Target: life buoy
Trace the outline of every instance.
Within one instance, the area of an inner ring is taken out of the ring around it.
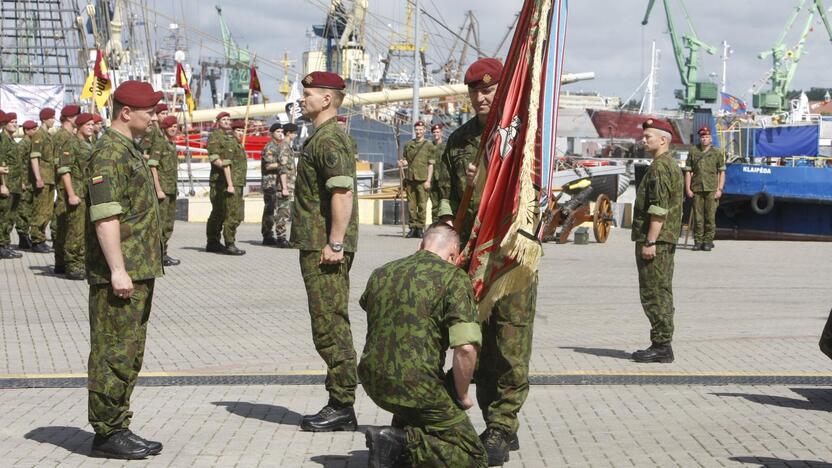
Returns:
[[[769,213],[773,210],[775,201],[773,196],[766,192],[757,192],[751,199],[751,207],[754,212],[759,215],[764,215]]]

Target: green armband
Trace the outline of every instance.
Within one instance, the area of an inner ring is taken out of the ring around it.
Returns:
[[[353,178],[348,176],[337,176],[329,178],[326,182],[326,186],[327,190],[331,190],[339,188],[344,189],[352,190],[354,186],[353,182]]]
[[[656,205],[652,205],[647,210],[648,214],[660,217],[664,217],[667,215],[668,211],[667,209],[660,207]]]
[[[463,322],[465,323],[457,323],[449,328],[449,347],[453,348],[467,344],[481,345],[482,340],[481,329],[480,325],[477,323]]]

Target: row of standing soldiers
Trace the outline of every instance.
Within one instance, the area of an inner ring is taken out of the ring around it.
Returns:
[[[417,121],[414,125],[415,138],[405,144],[403,151],[403,157],[399,162],[399,166],[406,169],[403,182],[408,202],[409,220],[410,230],[405,237],[412,238],[421,238],[425,227],[427,200],[431,201],[432,220],[437,221],[441,196],[439,188],[440,178],[444,172],[437,169],[437,164],[446,148],[442,136],[443,125],[434,123],[431,127],[432,138],[429,140],[425,138],[426,126],[423,121]]]

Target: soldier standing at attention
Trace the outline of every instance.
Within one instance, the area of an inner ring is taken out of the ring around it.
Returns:
[[[329,401],[317,414],[303,416],[300,429],[307,431],[357,430],[357,423],[353,407],[357,382],[355,351],[353,345],[348,312],[349,286],[349,273],[357,245],[358,236],[355,160],[351,152],[351,140],[338,126],[336,119],[338,109],[344,99],[345,82],[337,74],[325,72],[312,72],[303,79],[304,92],[300,102],[303,114],[313,122],[314,130],[303,146],[298,168],[291,231],[291,244],[300,250],[299,261],[307,295],[314,345],[327,367],[326,388],[329,394]]]
[[[244,208],[243,191],[246,184],[247,162],[246,152],[242,144],[246,131],[245,124],[241,119],[232,123],[233,137],[232,146],[234,150],[229,160],[223,161],[228,164],[226,168],[230,171],[233,190],[226,193],[226,215],[223,225],[223,236],[225,244],[224,254],[238,256],[243,255],[247,252],[236,247],[236,232],[244,217]]]
[[[163,247],[163,263],[164,267],[180,265],[180,260],[168,256],[168,244],[174,227],[176,208],[178,165],[179,161],[175,144],[175,139],[178,133],[177,117],[168,115],[159,122],[159,127],[166,139],[155,142],[151,156],[148,162],[154,181],[157,199],[159,204]]]
[[[134,141],[150,130],[155,104],[162,98],[163,92],[154,92],[151,84],[126,80],[113,93],[112,124],[95,147],[88,168],[89,179],[90,225],[87,231],[87,269],[89,285],[90,351],[88,370],[88,416],[95,433],[92,443],[91,456],[126,459],[141,459],[161,452],[163,444],[141,438],[129,429],[132,413],[129,409],[131,395],[142,366],[148,320],[151,310],[155,279],[163,275],[161,232],[153,178],[140,150]]]
[[[46,229],[52,217],[54,207],[55,187],[55,166],[52,157],[54,153],[51,136],[48,131],[54,124],[55,110],[50,108],[43,108],[39,114],[41,125],[31,137],[32,143],[30,155],[31,175],[30,181],[33,187],[33,205],[29,231],[33,245],[31,251],[39,253],[49,253],[49,247],[46,243]]]
[[[60,178],[56,178],[57,198],[50,227],[52,234],[55,261],[54,274],[66,274],[65,253],[65,246],[67,233],[68,211],[66,186]],[[52,137],[54,154],[53,160],[56,167],[60,165],[61,158],[64,157],[75,138],[75,121],[80,112],[80,107],[76,105],[67,105],[61,111],[61,127]]]
[[[408,202],[409,220],[410,230],[405,237],[410,238],[421,238],[425,224],[427,198],[427,194],[430,189],[433,176],[434,164],[434,146],[432,142],[425,139],[425,122],[417,121],[414,125],[415,138],[405,144],[403,151],[403,158],[398,161],[398,165],[407,167],[406,181],[405,186]]]
[[[298,129],[297,124],[289,123],[284,126],[284,138],[279,147],[278,157],[279,191],[277,195],[277,204],[275,224],[276,244],[277,248],[291,248],[287,233],[288,226],[291,221],[296,172],[295,163],[295,153],[292,145],[297,135]]]
[[[438,187],[440,183],[439,178],[443,173],[439,169],[438,165],[435,165],[431,182],[431,189],[428,194],[431,201],[432,215],[432,222],[436,222],[439,218],[439,207],[441,200],[439,189],[435,190],[432,187]],[[432,140],[434,148],[434,161],[440,161],[445,148],[445,142],[443,141],[442,124],[435,124],[431,126]]]
[[[73,280],[82,280],[87,277],[84,269],[85,259],[85,246],[84,235],[87,222],[86,183],[86,170],[93,148],[89,141],[94,131],[93,115],[89,113],[81,113],[76,118],[75,123],[77,127],[76,137],[64,151],[57,173],[63,185],[67,195],[67,223],[65,249],[66,278]]]
[[[698,132],[700,139],[700,145],[691,147],[684,169],[685,192],[688,197],[693,199],[693,205],[695,224],[693,250],[711,251],[714,246],[713,242],[715,234],[715,215],[725,182],[725,158],[723,152],[712,146],[712,138],[709,127],[704,126]]]
[[[160,128],[159,124],[168,114],[168,107],[165,103],[161,102],[155,106],[156,117],[153,122],[150,132],[142,138],[140,145],[148,160],[149,160],[152,154],[159,145],[163,145],[167,139]]]
[[[261,232],[263,239],[263,245],[277,245],[274,230],[275,216],[279,186],[278,164],[277,159],[279,151],[279,146],[284,138],[283,125],[278,122],[272,124],[269,130],[272,139],[266,144],[261,152],[261,187],[263,192],[264,202],[264,209],[261,221]]]
[[[90,140],[93,144],[99,139],[102,134],[103,126],[103,117],[97,114],[93,114],[94,129],[94,133]]]
[[[23,129],[24,135],[18,145],[18,156],[21,173],[21,176],[25,184],[21,206],[16,221],[18,228],[19,244],[18,249],[25,250],[31,249],[33,245],[30,236],[34,189],[30,164],[30,157],[32,145],[32,138],[38,127],[37,123],[31,120],[27,120],[21,125]],[[25,228],[21,228],[25,223]],[[25,233],[21,233],[24,229]]]
[[[518,414],[529,393],[528,367],[531,351],[538,282],[536,275],[526,288],[503,298],[496,302],[488,319],[481,323],[483,340],[479,363],[475,375],[477,401],[488,428],[479,436],[486,450],[489,466],[500,466],[509,459],[509,451],[519,449],[519,442],[516,434],[519,427]],[[494,58],[484,58],[473,63],[466,72],[464,80],[468,87],[468,96],[477,115],[454,131],[449,137],[441,161],[441,185],[440,220],[450,222],[461,204],[467,185],[473,183],[476,172],[474,162],[502,73],[502,64]],[[459,235],[463,248],[469,240],[482,193],[482,184],[475,189]],[[487,170],[483,162],[481,170]]]
[[[467,391],[476,366],[481,334],[470,278],[454,264],[459,251],[459,237],[448,224],[435,224],[425,232],[419,251],[411,256],[388,263],[374,271],[360,300],[361,307],[367,312],[367,339],[358,369],[363,388],[374,402],[393,415],[393,427],[370,427],[365,434],[372,467],[415,466],[485,467],[487,462],[483,446],[465,411],[474,405]],[[453,349],[453,369],[447,376],[443,369],[447,348]]]
[[[6,226],[14,215],[13,207],[12,182],[12,176],[13,166],[16,161],[16,155],[14,151],[13,142],[9,143],[7,140],[8,137],[4,129],[0,128],[0,259],[6,259],[21,258],[22,254],[12,249],[10,236],[11,228],[10,225],[7,232]],[[9,120],[7,114],[0,110],[0,127],[5,127]]]
[[[6,163],[9,172],[4,176],[9,193],[9,206],[5,216],[0,218],[0,245],[6,246],[7,250],[13,254],[13,258],[21,258],[22,254],[11,249],[11,232],[17,227],[18,238],[28,235],[28,217],[26,213],[20,213],[27,208],[23,202],[26,191],[24,172],[27,167],[23,161],[18,145],[15,141],[13,136],[17,129],[17,115],[13,112],[3,114],[0,120],[2,127],[0,131],[0,153],[5,153]],[[19,217],[26,219],[25,229],[20,223]]]
[[[217,126],[209,137],[207,144],[207,149],[211,166],[209,186],[212,209],[206,224],[207,247],[206,252],[224,253],[226,248],[220,241],[224,221],[226,217],[226,202],[228,195],[234,193],[234,188],[231,177],[230,164],[238,145],[232,134],[230,113],[222,111],[216,117]]]
[[[651,325],[651,347],[632,353],[633,361],[645,363],[652,362],[671,363],[674,359],[671,343],[674,328],[673,324],[674,308],[672,286],[675,248],[681,228],[682,198],[683,182],[681,171],[669,150],[672,128],[668,122],[656,119],[649,119],[643,125],[645,150],[653,157],[653,161],[638,186],[634,209],[631,239],[635,242],[635,255],[638,272],[640,301]]]

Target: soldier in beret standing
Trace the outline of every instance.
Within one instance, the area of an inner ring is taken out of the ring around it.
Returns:
[[[33,205],[29,231],[33,245],[31,251],[39,253],[49,253],[49,248],[46,243],[46,229],[53,214],[55,191],[55,166],[52,158],[54,153],[51,136],[48,131],[54,124],[55,110],[50,108],[43,108],[39,114],[41,125],[31,137],[32,143],[29,156],[31,168],[31,181],[33,192]]]
[[[65,189],[65,184],[61,182],[60,178],[56,180],[60,183],[56,183],[57,195],[51,226],[55,261],[54,274],[66,274],[65,247],[68,225],[68,206],[67,193]],[[81,112],[80,105],[66,105],[61,111],[61,128],[52,136],[53,146],[53,161],[56,168],[60,165],[61,158],[65,157],[71,144],[74,140],[76,131],[75,120]]]
[[[674,359],[671,343],[674,327],[673,323],[674,311],[672,284],[676,243],[681,230],[683,181],[682,172],[668,148],[672,137],[672,127],[670,123],[657,119],[649,119],[643,125],[643,138],[646,151],[653,157],[653,161],[638,186],[634,209],[631,238],[635,243],[635,254],[638,273],[640,301],[651,325],[651,347],[633,353],[632,358],[637,362],[652,362],[671,363]]]
[[[156,189],[156,194],[160,209],[160,216],[162,224],[163,266],[175,266],[181,264],[180,260],[168,256],[168,244],[174,227],[176,207],[178,167],[179,161],[175,144],[175,139],[178,133],[178,125],[176,116],[169,115],[159,121],[159,127],[165,138],[155,143],[152,149],[151,159],[147,161],[153,176]]]
[[[244,207],[243,190],[246,184],[247,158],[242,142],[246,132],[245,124],[241,119],[232,124],[234,142],[231,157],[224,162],[231,175],[231,187],[226,191],[225,210],[226,216],[223,222],[223,236],[225,244],[224,254],[242,256],[247,252],[236,247],[236,232],[244,217]]]
[[[349,273],[357,245],[358,230],[355,163],[350,138],[338,127],[336,116],[344,97],[345,82],[337,74],[325,72],[312,72],[303,79],[304,92],[300,102],[303,114],[313,122],[315,129],[304,143],[299,163],[291,230],[291,243],[300,250],[300,266],[307,293],[314,345],[327,366],[326,388],[329,394],[329,401],[317,414],[304,416],[300,428],[307,431],[357,430],[357,422],[353,408],[357,383],[356,356],[353,344],[348,313],[349,285]]]
[[[88,166],[88,180],[91,223],[87,231],[87,270],[89,285],[89,311],[91,330],[91,347],[88,366],[89,420],[95,432],[91,456],[124,459],[141,459],[161,452],[163,444],[141,438],[129,429],[131,420],[130,399],[142,366],[147,328],[156,278],[163,276],[161,232],[156,194],[152,175],[140,149],[134,141],[149,132],[155,114],[154,107],[164,94],[156,91],[147,83],[126,80],[113,93],[112,124],[96,145]]]
[[[17,115],[13,112],[0,114],[0,156],[5,162],[0,162],[0,167],[4,167],[4,173],[0,174],[0,178],[5,179],[5,187],[7,191],[7,206],[5,210],[0,209],[0,254],[3,258],[21,258],[22,254],[11,249],[11,232],[17,223],[18,236],[25,235],[28,228],[28,223],[23,231],[17,220],[21,210],[26,208],[22,205],[24,191],[24,180],[23,173],[25,166],[21,160],[18,145],[15,141],[13,135],[17,130]]]
[[[94,132],[94,126],[93,115],[89,113],[80,113],[75,120],[77,131],[76,136],[62,156],[57,172],[67,194],[67,225],[65,247],[66,278],[72,280],[82,280],[87,277],[84,268],[85,260],[85,230],[87,222],[87,208],[86,197],[87,193],[86,171],[93,149],[90,140]]]
[[[438,164],[434,164],[433,177],[431,183],[431,188],[428,195],[431,201],[432,215],[432,222],[436,222],[439,218],[439,209],[441,201],[439,190],[434,188],[440,184],[439,177],[442,173],[438,169]],[[434,149],[434,162],[440,161],[445,148],[445,143],[443,140],[443,124],[435,124],[431,126],[432,141]]]
[[[405,188],[408,202],[410,230],[405,237],[410,238],[421,238],[425,227],[426,207],[428,198],[427,194],[430,189],[434,168],[434,146],[429,140],[425,139],[425,122],[417,121],[414,125],[415,138],[405,144],[403,151],[403,158],[398,161],[399,166],[407,166],[406,183]]]
[[[685,191],[687,196],[693,199],[693,207],[695,224],[694,235],[694,250],[710,251],[713,247],[713,242],[715,235],[715,218],[716,212],[725,182],[725,160],[724,153],[712,146],[712,139],[710,128],[706,126],[697,131],[700,137],[700,145],[691,146],[684,169]]]
[[[277,196],[277,203],[275,221],[276,247],[281,248],[291,248],[288,238],[288,227],[291,221],[293,198],[296,174],[295,161],[295,152],[292,145],[298,133],[298,126],[293,123],[287,123],[283,128],[284,138],[280,145],[277,160],[280,186]]]
[[[277,241],[274,234],[275,214],[277,206],[277,198],[280,184],[278,170],[279,166],[277,160],[279,151],[279,147],[284,138],[283,125],[279,122],[275,122],[269,129],[271,140],[266,144],[261,152],[261,188],[263,192],[264,200],[264,209],[261,221],[261,232],[263,240],[263,245],[276,245]]]
[[[222,111],[216,117],[216,127],[208,139],[207,147],[211,169],[209,182],[210,190],[210,200],[212,209],[206,224],[207,247],[206,252],[226,253],[226,247],[220,241],[227,212],[227,203],[228,195],[234,195],[235,188],[232,182],[231,163],[239,145],[233,135],[230,116],[228,112]]]

